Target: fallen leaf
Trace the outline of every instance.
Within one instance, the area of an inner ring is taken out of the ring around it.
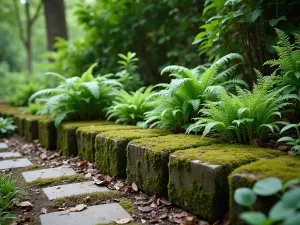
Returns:
[[[78,212],[83,210],[88,206],[84,204],[79,204],[74,207],[70,208],[70,211],[73,212]]]
[[[138,190],[138,188],[136,184],[134,183],[132,183],[132,187],[133,191],[137,192]]]
[[[206,221],[202,220],[200,220],[198,224],[199,225],[208,225],[210,224]]]
[[[144,207],[138,207],[138,210],[142,211],[143,213],[147,213],[153,210],[152,209],[150,206],[146,206]]]
[[[103,181],[96,179],[94,179],[94,183],[97,185],[102,185],[106,186],[110,184],[111,182],[107,180],[103,180]]]
[[[21,207],[33,207],[32,203],[28,201],[24,201],[22,202],[16,202],[16,206]]]
[[[88,167],[88,161],[83,161],[79,163],[78,166],[82,168]]]
[[[183,225],[196,225],[196,218],[192,216],[188,216],[188,218],[187,216],[183,222]]]
[[[49,158],[50,159],[54,159],[54,158],[59,156],[59,154],[57,153],[52,154]]]
[[[142,224],[146,223],[146,220],[142,219],[141,220]]]
[[[174,213],[173,216],[175,218],[182,218],[188,216],[188,213],[183,211],[184,212],[178,213]]]
[[[168,218],[168,215],[167,214],[163,214],[157,218],[160,220],[163,220]]]
[[[41,154],[40,157],[42,160],[46,160],[48,158],[46,152],[45,152]]]
[[[130,222],[131,221],[133,220],[130,218],[124,218],[122,219],[114,220],[115,223],[120,224],[126,224]]]
[[[164,198],[160,199],[161,203],[163,203],[165,205],[170,206],[172,203]]]
[[[40,212],[43,214],[45,214],[49,211],[45,208],[42,208]]]

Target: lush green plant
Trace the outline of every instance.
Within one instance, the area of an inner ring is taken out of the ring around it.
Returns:
[[[269,177],[256,182],[252,189],[248,188],[239,188],[235,190],[234,197],[235,202],[245,207],[248,207],[251,211],[241,213],[240,218],[248,224],[251,225],[270,225],[274,224],[281,225],[298,225],[300,220],[300,187],[296,186],[300,183],[300,179],[294,179],[290,180],[283,184],[281,180],[275,177]],[[279,197],[279,201],[274,204],[270,210],[267,217],[263,212],[255,211],[253,206],[257,199],[257,196],[265,197],[270,196]]]
[[[294,138],[290,136],[281,137],[278,141],[278,142],[282,142],[283,140],[287,144],[293,147],[291,149],[294,155],[296,155],[300,154],[300,123],[297,124],[289,124],[282,128],[280,132],[281,133],[286,132],[284,131],[288,130],[292,128],[296,128],[295,129],[297,133],[298,138]]]
[[[237,86],[237,95],[234,95],[225,91],[220,91],[220,102],[207,102],[204,109],[200,110],[204,117],[198,118],[196,122],[187,129],[187,132],[203,130],[202,136],[206,136],[210,133],[231,142],[236,142],[247,144],[254,144],[258,141],[262,140],[267,131],[279,131],[278,125],[284,122],[279,121],[282,114],[282,110],[289,105],[288,101],[296,96],[283,94],[285,87],[274,91],[272,81],[269,79],[265,80],[262,76],[254,87],[252,91],[242,89]]]
[[[15,124],[14,126],[13,123],[13,119],[9,117],[7,118],[0,117],[0,137],[2,137],[10,135],[16,128]]]
[[[46,109],[49,115],[55,115],[55,123],[57,127],[64,119],[98,119],[104,116],[106,110],[111,104],[115,97],[115,90],[122,86],[119,82],[111,78],[114,74],[110,74],[94,77],[92,74],[93,69],[98,65],[94,63],[90,68],[79,77],[66,78],[56,73],[47,73],[47,75],[53,76],[59,79],[62,83],[55,88],[45,89],[37,92],[32,95],[29,100],[30,102],[39,97],[49,96],[46,100]]]
[[[230,88],[232,84],[243,85],[247,85],[243,80],[235,79],[224,81],[231,77],[237,66],[237,64],[221,72],[219,72],[229,61],[236,60],[243,62],[242,55],[231,53],[214,62],[210,67],[200,66],[193,69],[189,69],[181,66],[169,66],[163,69],[161,73],[163,74],[169,72],[170,76],[174,78],[169,84],[159,84],[155,86],[164,88],[151,96],[154,100],[154,109],[146,113],[146,124],[152,124],[151,127],[157,126],[164,129],[170,129],[176,132],[183,132],[186,125],[192,122],[192,118],[196,117],[203,104],[206,101],[210,99],[216,99],[216,93],[227,88]]]
[[[123,84],[123,89],[127,91],[134,91],[138,89],[142,84],[141,78],[137,71],[136,71],[138,67],[136,63],[138,60],[135,53],[128,52],[127,55],[122,54],[118,54],[118,55],[121,59],[117,62],[121,65],[120,67],[121,71],[115,74],[118,78],[118,81]]]
[[[11,176],[3,174],[0,174],[0,224],[7,225],[14,221],[18,220],[15,216],[10,213],[11,210],[13,205],[13,201],[14,201],[19,191],[17,189]]]
[[[45,110],[45,102],[41,101],[37,101],[33,103],[29,103],[28,105],[29,106],[24,109],[25,113],[33,115],[46,114],[47,112]]]
[[[145,113],[153,108],[153,103],[149,99],[152,90],[151,86],[147,88],[143,87],[134,92],[129,93],[123,90],[117,91],[117,97],[107,114],[109,119],[113,118],[117,119],[116,123],[139,125],[142,125],[142,121],[144,121]]]

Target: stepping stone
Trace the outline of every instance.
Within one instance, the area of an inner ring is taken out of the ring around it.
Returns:
[[[23,156],[18,152],[0,152],[0,159],[2,158],[17,157]]]
[[[10,169],[15,168],[19,168],[26,167],[32,165],[32,163],[26,158],[22,158],[20,159],[8,160],[0,161],[0,170]]]
[[[53,200],[57,198],[70,196],[83,194],[88,193],[101,192],[108,191],[108,188],[104,187],[97,186],[92,180],[88,182],[74,183],[70,184],[55,186],[53,187],[43,188],[44,193],[45,193],[49,200]]]
[[[76,171],[74,169],[70,168],[48,168],[50,169],[45,169],[33,171],[23,172],[22,174],[26,182],[30,182],[39,179],[50,178],[54,178],[64,176],[72,175],[76,174]]]
[[[4,150],[8,149],[8,145],[6,143],[2,142],[0,144],[0,151],[3,150]]]
[[[70,212],[69,210],[65,211],[49,213],[40,216],[41,225],[58,225],[62,224],[67,225],[83,225],[81,224],[90,225],[94,225],[100,223],[102,224],[111,223],[115,220],[119,219],[128,218],[132,218],[127,212],[120,204],[116,203],[107,204],[92,206],[80,212]]]

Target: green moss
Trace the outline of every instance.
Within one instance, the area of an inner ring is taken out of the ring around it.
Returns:
[[[75,175],[64,176],[53,178],[41,178],[28,183],[31,187],[39,187],[54,186],[66,184],[71,183],[86,181],[87,180],[84,176],[79,174],[75,174]]]
[[[38,136],[39,140],[42,145],[43,146],[48,149],[56,149],[56,141],[57,135],[56,128],[54,124],[54,119],[48,118],[47,119],[43,119],[38,121]]]
[[[30,165],[30,166],[18,169],[18,170],[23,172],[35,170],[39,169],[42,167],[38,164],[32,164],[34,165]]]
[[[104,192],[100,192],[83,194],[60,198],[55,199],[54,201],[50,203],[50,206],[54,208],[59,208],[63,205],[66,207],[73,207],[79,204],[84,204],[92,206],[92,205],[96,205],[101,204],[106,200],[116,199],[116,198],[120,197],[120,192],[116,191],[106,191]]]
[[[17,127],[17,131],[20,136],[24,136],[24,119],[25,115],[21,113],[19,114],[14,115],[14,122]]]
[[[95,225],[116,225],[118,224],[114,222],[112,223],[107,223],[103,224],[101,223]],[[141,223],[129,222],[131,223],[127,223],[127,225],[144,225]]]
[[[95,145],[96,151],[95,155],[96,161],[96,168],[103,172],[110,175],[119,177],[124,178],[126,177],[127,153],[127,146],[130,141],[137,138],[150,137],[160,136],[170,134],[167,132],[161,131],[157,129],[150,130],[146,129],[135,129],[123,131],[125,130],[112,130],[98,134],[96,137]]]
[[[76,130],[80,127],[93,127],[103,125],[107,125],[112,124],[111,122],[103,121],[68,121],[70,122],[65,122],[60,125],[57,129],[57,148],[62,150],[63,155],[72,156],[70,155],[77,156],[78,152],[77,140],[76,137]]]
[[[33,141],[33,140],[38,138],[38,122],[39,120],[47,118],[46,116],[30,115],[26,115],[26,117],[24,117],[24,133],[25,139],[29,142]]]
[[[138,184],[141,189],[148,193],[160,195],[167,195],[168,173],[169,154],[177,150],[209,145],[220,142],[218,140],[210,138],[202,138],[198,136],[192,135],[176,134],[178,135],[170,134],[172,135],[148,138],[143,138],[131,141],[128,146],[127,157],[127,178],[128,182],[134,182]],[[138,159],[140,162],[138,169],[135,163]]]
[[[0,104],[0,115],[3,117],[10,117],[23,112],[21,108],[17,107],[10,106],[6,104]]]
[[[92,126],[82,127],[78,128],[76,132],[78,148],[78,155],[82,158],[87,160],[91,162],[95,162],[95,139],[97,134],[101,132],[115,130],[125,130],[136,129],[136,127],[135,126],[121,125],[111,125],[105,124],[101,126]]]
[[[121,198],[119,202],[119,203],[129,214],[133,214],[136,210],[134,206],[131,201],[126,198]]]

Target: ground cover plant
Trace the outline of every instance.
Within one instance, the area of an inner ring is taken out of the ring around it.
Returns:
[[[13,119],[10,117],[6,118],[0,117],[0,137],[4,137],[9,135],[13,133],[13,132],[16,128],[16,127],[13,123]]]
[[[291,146],[292,153],[295,155],[299,155],[300,153],[300,123],[296,124],[288,124],[281,129],[280,133],[282,133],[286,131],[291,129],[295,129],[297,133],[295,134],[297,135],[296,138],[294,138],[290,136],[285,136],[278,139],[278,142],[284,142],[288,145]]]
[[[123,86],[116,80],[111,78],[114,74],[110,74],[94,77],[92,74],[93,69],[98,65],[94,63],[90,68],[79,77],[66,78],[56,73],[47,73],[48,76],[53,76],[57,78],[61,81],[61,84],[55,88],[45,89],[37,92],[32,95],[29,100],[30,102],[39,97],[45,98],[46,102],[45,106],[47,114],[55,116],[55,123],[57,127],[64,119],[98,119],[104,116],[106,109],[110,106],[116,95],[116,90]]]
[[[163,89],[151,95],[154,103],[154,109],[146,113],[146,123],[151,125],[151,127],[157,126],[163,129],[169,129],[176,132],[183,132],[187,125],[192,122],[192,118],[196,117],[203,104],[208,100],[216,100],[216,93],[223,89],[225,90],[233,84],[237,85],[248,86],[245,82],[239,79],[228,79],[233,77],[233,73],[236,69],[238,65],[230,66],[229,68],[222,70],[222,68],[231,61],[236,60],[243,63],[242,55],[231,53],[217,60],[209,66],[199,66],[193,69],[189,69],[182,66],[168,66],[162,70],[161,74],[170,73],[170,77],[173,78],[170,83],[157,84],[156,87],[161,87]]]

